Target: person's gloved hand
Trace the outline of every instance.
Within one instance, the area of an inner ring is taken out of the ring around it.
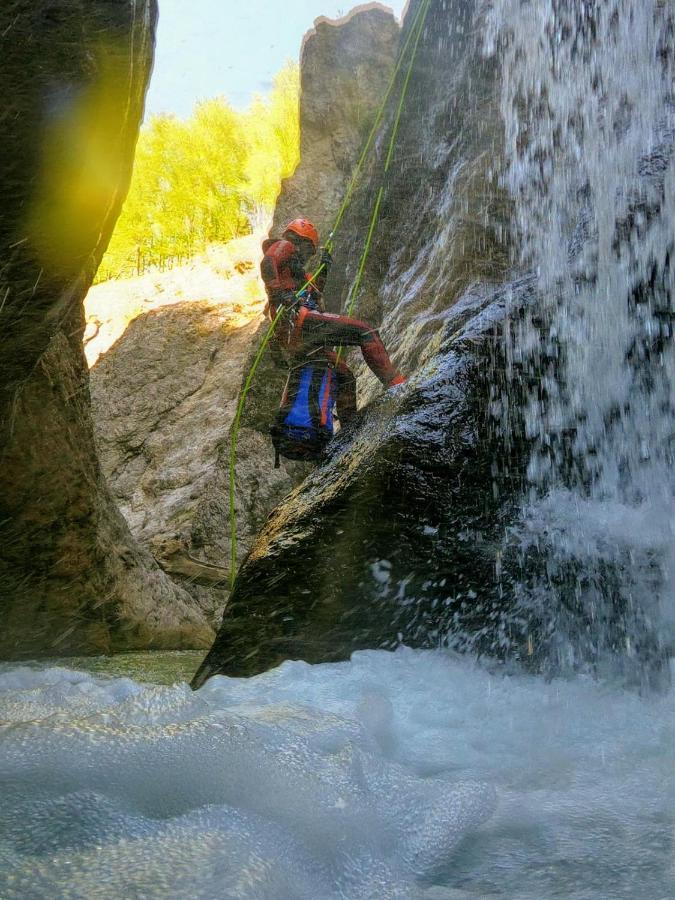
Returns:
[[[297,299],[300,301],[301,305],[311,310],[318,310],[318,301],[319,297],[318,293],[310,287],[300,292]]]
[[[331,252],[326,247],[322,247],[320,261],[328,270],[332,264],[333,260]]]
[[[283,306],[286,309],[292,309],[298,302],[295,292],[286,290],[281,293],[279,297],[279,301],[277,305]]]

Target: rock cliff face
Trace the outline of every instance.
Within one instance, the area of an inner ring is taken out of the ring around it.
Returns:
[[[257,273],[261,245],[258,235],[238,241],[238,248],[226,247],[219,255],[213,247],[207,259],[171,273],[158,274],[152,279],[138,279],[131,293],[141,292],[152,305],[152,288],[172,300],[179,289],[184,301],[162,306],[136,318],[120,338],[99,360],[90,373],[97,442],[103,471],[135,538],[149,551],[173,580],[188,590],[211,623],[218,625],[229,590],[230,532],[229,495],[229,433],[254,336],[262,318],[264,292]],[[304,473],[300,465],[290,462],[275,471],[270,441],[261,433],[254,442],[249,439],[240,447],[237,469],[238,489],[238,548],[242,559],[271,509],[294,487]],[[220,264],[220,255],[235,257],[234,266]]]
[[[623,518],[661,516],[672,473],[672,214],[675,143],[672,96],[672,13],[655,0],[648,10],[630,0],[610,4],[554,3],[533,26],[530,8],[516,1],[430,0],[391,174],[382,182],[386,138],[381,136],[341,231],[332,280],[333,306],[343,304],[353,280],[374,200],[384,182],[381,214],[358,303],[359,314],[378,323],[399,367],[412,375],[408,383],[366,405],[356,423],[334,441],[328,460],[272,514],[241,569],[218,638],[192,683],[196,688],[214,673],[249,676],[287,659],[338,660],[363,647],[468,647],[537,668],[619,671],[640,684],[660,684],[669,676],[659,622],[672,616],[672,548],[663,546],[662,533],[627,537]],[[612,74],[630,46],[640,77],[624,86]],[[426,0],[413,0],[405,22],[404,35]],[[373,381],[362,377],[361,399],[374,396]],[[395,116],[396,90],[386,120]],[[594,363],[601,351],[605,369]]]
[[[203,616],[133,540],[106,487],[96,456],[90,410],[88,375],[82,345],[84,326],[82,303],[108,241],[126,191],[151,63],[157,11],[155,1],[69,0],[65,2],[11,0],[0,11],[0,37],[2,57],[3,139],[0,151],[4,206],[0,227],[0,318],[2,322],[0,420],[0,608],[3,618],[0,653],[3,657],[101,651],[124,647],[203,646],[211,632]]]
[[[432,2],[419,47],[391,172],[357,310],[378,325],[399,367],[415,376],[413,383],[369,406],[359,422],[335,443],[329,463],[316,471],[271,517],[242,568],[216,643],[195,681],[196,686],[212,673],[253,674],[290,656],[314,661],[345,658],[353,649],[406,643],[434,645],[453,623],[475,633],[491,622],[481,644],[494,647],[504,626],[507,605],[496,602],[502,589],[497,572],[498,539],[510,504],[523,479],[524,450],[515,425],[507,448],[488,406],[505,369],[504,328],[505,294],[495,286],[507,275],[509,205],[497,183],[504,138],[498,108],[498,67],[494,59],[482,59],[476,6],[468,0],[446,3]],[[382,173],[388,140],[405,74],[404,67],[372,156],[338,235],[335,264],[327,292],[332,308],[343,307],[356,272]],[[382,390],[351,355],[360,375],[362,400]],[[420,4],[411,4],[401,40],[405,39]],[[288,199],[285,189],[280,202],[286,215]],[[523,306],[530,291],[519,288]],[[316,97],[307,107],[314,110],[322,102]],[[513,636],[515,643],[528,641],[522,633]],[[481,282],[481,290],[466,287]]]
[[[358,268],[378,188],[386,186],[356,308],[358,316],[378,325],[386,345],[402,372],[413,372],[438,350],[454,303],[473,283],[499,284],[508,276],[511,254],[511,202],[499,182],[504,152],[504,126],[499,107],[500,66],[498,58],[484,53],[484,5],[476,0],[431,1],[418,48],[390,171],[383,173],[391,130],[408,58],[395,89],[368,167],[336,237],[335,263],[326,293],[329,308],[344,309]],[[379,384],[352,353],[359,377],[361,401],[365,402],[380,392]],[[414,1],[407,12],[402,39],[403,44],[421,6]]]
[[[389,80],[397,55],[400,29],[391,11],[376,2],[356,8],[341,20],[319,18],[304,40],[301,58],[301,161],[293,176],[285,180],[275,211],[272,233],[278,236],[288,221],[303,214],[315,223],[324,239],[332,226],[363,144]]]
[[[248,283],[255,293],[240,316],[233,301],[233,280],[211,259],[209,269],[219,282],[207,283],[193,270],[183,290],[183,303],[158,309],[138,318],[91,371],[97,437],[104,473],[135,537],[151,553],[173,580],[188,590],[209,622],[218,623],[229,592],[230,524],[228,503],[230,431],[241,387],[268,324],[260,320],[265,293],[258,276],[261,237],[244,240]],[[296,174],[286,181],[275,216],[275,230],[299,212],[313,216],[324,231],[352,172],[395,61],[400,29],[390,11],[371,3],[339,21],[318,20],[302,46],[302,162]],[[310,467],[286,461],[275,471],[269,431],[287,375],[268,355],[260,367],[246,405],[239,434],[235,475],[239,561],[243,559],[270,511],[300,482]],[[175,291],[175,274],[154,278],[163,295]],[[153,286],[139,279],[140,303],[149,302]],[[107,287],[98,286],[89,301],[90,306]],[[104,324],[95,340],[103,338]],[[195,302],[201,295],[210,301]]]

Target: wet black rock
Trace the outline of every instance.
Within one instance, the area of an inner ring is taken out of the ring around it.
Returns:
[[[291,657],[313,662],[347,659],[353,650],[400,645],[431,647],[448,644],[447,635],[456,635],[455,646],[469,645],[499,655],[507,641],[512,655],[518,643],[527,654],[527,628],[514,625],[512,599],[505,603],[500,559],[504,530],[513,514],[512,504],[522,489],[527,453],[521,425],[514,421],[505,441],[503,425],[506,368],[504,322],[508,305],[518,313],[532,297],[531,283],[527,279],[506,290],[470,292],[454,307],[440,352],[409,383],[386,393],[362,412],[358,422],[335,440],[329,457],[270,517],[240,571],[217,641],[196,677],[194,687],[214,673],[242,676],[258,673]]]

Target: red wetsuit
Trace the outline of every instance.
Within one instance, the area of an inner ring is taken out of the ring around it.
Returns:
[[[306,273],[295,245],[288,240],[268,241],[263,242],[264,257],[260,267],[268,298],[270,318],[274,318],[280,305],[286,303],[290,310],[280,318],[276,331],[277,341],[295,360],[310,359],[319,354],[335,369],[338,385],[337,403],[339,416],[344,425],[356,412],[356,389],[354,375],[345,363],[338,359],[333,349],[336,345],[360,346],[365,362],[385,386],[404,380],[391,361],[376,329],[365,321],[312,309],[315,296],[323,291],[327,274],[325,269],[314,279]],[[294,296],[309,281],[308,301],[296,302]]]

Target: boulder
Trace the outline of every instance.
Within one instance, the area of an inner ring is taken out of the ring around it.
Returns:
[[[165,571],[192,595],[196,605],[214,626],[219,624],[230,587],[229,436],[242,382],[250,362],[251,343],[260,322],[260,297],[245,309],[233,303],[190,300],[165,306],[139,316],[92,369],[92,398],[101,463],[114,496],[137,541],[151,553]],[[238,548],[240,561],[272,508],[296,485],[305,470],[300,464],[288,462],[275,470],[271,444],[263,421],[258,432],[245,432],[239,444],[236,469]],[[277,400],[283,385],[283,373],[274,373],[272,393]],[[167,278],[174,283],[176,272]]]
[[[516,313],[532,301],[532,283],[527,279],[505,290],[470,292],[453,308],[439,352],[409,383],[375,400],[362,412],[357,423],[333,442],[329,460],[317,469],[270,516],[241,569],[215,644],[192,682],[195,689],[214,673],[238,677],[257,674],[289,658],[315,662],[346,660],[355,649],[454,646],[501,656],[508,645],[510,654],[528,660],[529,638],[539,628],[535,617],[514,618],[515,599],[508,589],[509,576],[500,565],[503,535],[523,486],[528,450],[522,423],[514,421],[508,439],[502,428],[500,398],[507,389],[505,355],[507,345],[503,325],[508,306]]]
[[[300,215],[311,218],[325,240],[332,226],[394,67],[398,50],[400,28],[390,9],[377,2],[357,7],[341,19],[318,18],[304,39],[301,55],[301,160],[294,174],[285,181],[275,210],[272,233],[278,236],[287,222]]]

